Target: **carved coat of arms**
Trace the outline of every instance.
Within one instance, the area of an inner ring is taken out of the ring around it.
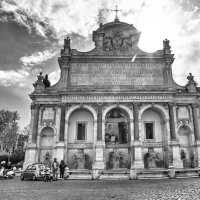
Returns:
[[[132,45],[131,37],[125,37],[124,38],[123,33],[121,30],[117,30],[112,33],[112,36],[108,36],[104,38],[104,45],[103,43],[104,52],[109,53],[117,53],[115,52],[122,53],[127,53],[130,49]]]

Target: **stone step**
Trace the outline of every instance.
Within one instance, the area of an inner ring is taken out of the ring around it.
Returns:
[[[68,180],[91,180],[92,179],[92,175],[87,174],[89,175],[79,174],[72,174],[74,175],[70,175],[67,179]]]
[[[123,175],[117,174],[119,175],[115,174],[103,174],[105,175],[100,175],[100,178],[98,179],[103,180],[128,180],[129,179],[129,175]]]

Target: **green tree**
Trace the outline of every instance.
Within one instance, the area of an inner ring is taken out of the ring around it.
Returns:
[[[1,144],[6,151],[10,153],[9,154],[12,152],[15,147],[17,141],[18,131],[19,130],[18,121],[20,119],[19,114],[17,111],[1,110],[0,111],[0,140]]]

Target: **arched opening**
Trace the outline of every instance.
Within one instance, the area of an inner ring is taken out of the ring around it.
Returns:
[[[166,120],[165,116],[162,111],[158,108],[152,107],[150,107],[145,110],[144,111],[141,116],[141,135],[143,142],[144,146],[143,151],[144,164],[145,168],[159,168],[168,167],[168,150],[167,133]]]
[[[127,115],[122,109],[114,108],[108,112],[106,116],[105,133],[105,143],[108,144],[127,144],[129,140],[129,119]]]
[[[40,149],[39,162],[42,162],[49,166],[52,161],[53,150],[54,144],[54,132],[53,128],[49,127],[44,127],[46,128],[43,128],[40,135],[41,135],[40,142]]]
[[[106,160],[106,168],[108,169],[112,169],[129,168],[130,166],[130,120],[128,115],[125,110],[124,110],[120,108],[114,108],[109,111],[108,112],[105,117],[105,136],[106,156],[105,154]]]
[[[191,135],[191,130],[187,125],[183,125],[179,127],[178,131],[179,139],[180,149],[181,159],[183,163],[183,167],[186,168],[192,168],[196,166],[197,165],[196,162],[197,159],[196,158],[193,146],[194,142],[194,139],[192,133]]]
[[[68,126],[68,142],[67,161],[69,168],[81,170],[82,169],[92,169],[93,153],[94,130],[94,119],[93,115],[89,109],[83,107],[82,108],[78,108],[72,112],[70,116],[69,115]]]

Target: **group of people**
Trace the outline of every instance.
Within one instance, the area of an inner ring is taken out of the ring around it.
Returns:
[[[7,173],[9,171],[13,169],[12,164],[11,166],[11,162],[7,162],[3,161],[0,163],[0,170],[2,174],[3,175]]]
[[[52,167],[53,177],[53,181],[57,181],[58,179],[58,172],[60,168],[60,178],[64,178],[64,175],[65,169],[67,166],[67,164],[63,161],[65,160],[61,160],[60,165],[58,162],[56,158],[54,158],[54,160],[51,167]]]

